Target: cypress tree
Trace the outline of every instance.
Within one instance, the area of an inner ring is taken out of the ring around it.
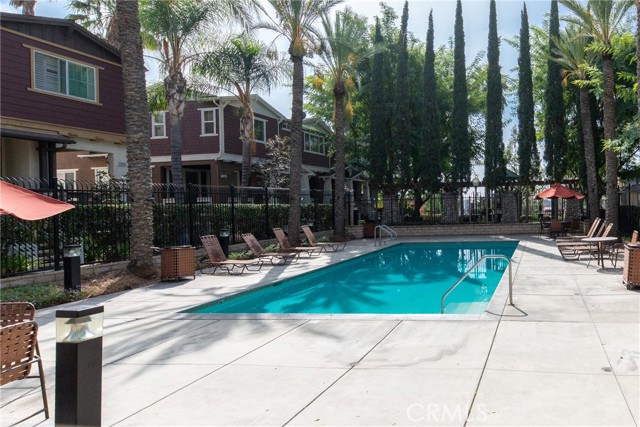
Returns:
[[[520,42],[518,64],[519,68],[518,73],[518,107],[517,111],[518,121],[518,149],[519,171],[521,183],[526,186],[529,186],[532,177],[536,172],[539,163],[534,122],[534,108],[532,74],[530,51],[529,28],[527,9],[525,4],[521,13],[521,17]]]
[[[411,116],[409,107],[408,84],[408,62],[407,39],[408,11],[408,1],[405,1],[401,22],[401,26],[398,44],[398,56],[396,82],[396,86],[394,100],[394,142],[398,155],[400,174],[400,186],[404,189],[408,189],[411,178],[410,162],[411,156],[410,125],[409,121]]]
[[[548,63],[547,76],[547,84],[545,90],[545,126],[544,135],[545,139],[544,156],[547,175],[555,181],[559,181],[563,179],[566,167],[565,161],[566,141],[565,108],[564,104],[562,80],[562,70],[559,63],[550,59]],[[560,39],[559,28],[559,17],[557,0],[552,0],[549,27],[549,57],[559,57],[554,51],[553,39]]]
[[[385,133],[385,99],[383,69],[384,64],[383,41],[379,19],[376,18],[374,45],[376,49],[373,59],[371,87],[370,94],[370,138],[369,151],[370,171],[372,183],[379,189],[383,187],[385,178],[387,175],[387,151]]]
[[[461,0],[457,0],[454,36],[454,74],[453,97],[453,104],[451,132],[452,139],[451,144],[451,153],[452,185],[454,189],[461,188],[469,179],[471,164],[471,146],[468,127],[469,116],[468,111],[468,91],[466,77],[465,46]]]
[[[487,99],[486,131],[485,140],[485,182],[488,188],[495,188],[503,183],[506,176],[506,167],[504,157],[504,150],[502,120],[503,105],[502,94],[502,86],[499,59],[499,40],[497,32],[496,0],[490,0],[490,11],[488,45]]]
[[[440,116],[437,99],[437,80],[435,70],[434,33],[432,10],[429,15],[424,70],[423,113],[423,138],[424,144],[421,151],[422,155],[422,166],[421,177],[426,189],[432,193],[436,193],[440,187],[440,176],[442,171],[441,160],[440,121]]]

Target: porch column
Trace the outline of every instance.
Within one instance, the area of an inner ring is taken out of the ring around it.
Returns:
[[[309,175],[304,173],[303,173],[301,177],[301,196],[302,200],[301,202],[302,204],[306,204],[311,203],[310,190]]]
[[[324,178],[323,199],[323,204],[330,204],[332,201],[332,178],[328,177],[329,178]]]

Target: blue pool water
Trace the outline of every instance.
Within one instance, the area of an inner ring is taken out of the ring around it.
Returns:
[[[340,263],[251,291],[190,309],[189,313],[305,313],[418,314],[440,313],[441,296],[483,255],[500,254],[511,258],[518,244],[514,242],[478,242],[399,244]],[[446,299],[445,313],[481,314],[488,304],[507,266],[506,259],[488,259],[477,267]]]

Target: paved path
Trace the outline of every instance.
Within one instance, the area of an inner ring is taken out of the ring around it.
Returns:
[[[260,273],[233,277],[200,275],[195,280],[165,283],[90,300],[105,307],[102,425],[133,426],[260,426],[305,425],[372,426],[382,425],[637,426],[640,419],[639,339],[640,335],[640,292],[627,290],[621,283],[621,268],[603,271],[585,261],[563,261],[551,240],[515,235],[521,243],[514,257],[514,307],[508,306],[505,277],[487,313],[481,316],[372,316],[367,319],[302,316],[243,319],[177,314],[180,310],[232,293],[375,249],[371,241],[351,241],[346,251],[285,267],[274,267]],[[39,408],[38,390],[26,387],[26,380],[1,388],[1,424],[5,426]],[[51,411],[55,408],[55,310],[61,306],[37,312]],[[54,425],[40,414],[22,425]],[[450,241],[455,239],[428,239],[424,241]]]

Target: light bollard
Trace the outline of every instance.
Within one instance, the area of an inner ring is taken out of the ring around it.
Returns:
[[[64,282],[64,287],[65,291],[79,291],[81,288],[81,271],[80,267],[81,263],[81,255],[82,249],[81,245],[65,245],[63,248],[63,260]]]
[[[102,362],[104,306],[82,306],[71,309],[56,311],[56,355],[55,426],[101,426]]]

